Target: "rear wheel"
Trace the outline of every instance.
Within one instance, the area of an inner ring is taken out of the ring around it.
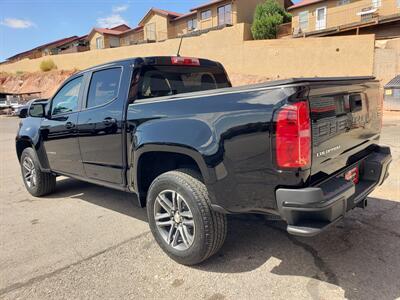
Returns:
[[[32,148],[26,148],[22,153],[20,162],[23,179],[26,188],[31,195],[38,197],[46,195],[54,191],[56,184],[56,177],[49,173],[41,172],[37,156]]]
[[[212,210],[206,187],[200,180],[198,175],[189,170],[178,170],[165,173],[155,179],[150,188],[147,199],[147,210],[150,228],[157,242],[164,251],[173,259],[181,264],[190,265],[198,264],[216,253],[221,247],[225,240],[227,229],[227,223],[226,216]]]

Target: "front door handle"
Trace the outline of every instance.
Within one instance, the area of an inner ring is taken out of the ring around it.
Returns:
[[[66,130],[67,129],[71,129],[75,127],[75,124],[71,122],[67,122],[65,125]]]
[[[107,119],[106,117],[103,121],[103,124],[106,126],[111,126],[117,123],[116,119],[109,117]]]

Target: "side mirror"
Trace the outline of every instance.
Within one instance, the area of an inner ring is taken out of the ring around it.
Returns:
[[[28,108],[22,108],[20,111],[18,116],[20,117],[18,118],[26,118],[28,114]]]
[[[29,109],[29,115],[30,117],[41,118],[45,117],[45,104],[41,103],[32,103]]]

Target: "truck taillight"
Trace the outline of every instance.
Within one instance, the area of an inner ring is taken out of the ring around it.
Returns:
[[[172,64],[177,65],[183,65],[196,66],[200,66],[200,62],[199,59],[195,58],[185,57],[171,57],[171,60]]]
[[[276,122],[276,158],[278,167],[283,168],[301,168],[310,166],[311,162],[311,125],[310,114],[307,102],[300,102],[284,105],[278,112]]]

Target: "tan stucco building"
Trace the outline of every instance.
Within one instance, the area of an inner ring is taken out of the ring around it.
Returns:
[[[125,32],[132,29],[128,26],[124,24],[111,28],[93,28],[89,34],[87,38],[91,50],[98,49],[111,48],[120,47],[120,36]]]
[[[289,13],[293,14],[292,25],[292,32],[294,37],[307,36],[316,36],[346,34],[351,34],[374,33],[379,37],[386,38],[400,36],[400,0],[303,0],[288,8]]]
[[[144,38],[144,31],[143,27],[140,26],[126,31],[120,35],[120,45],[123,46],[133,45],[142,43],[145,41]]]
[[[155,8],[151,9],[138,24],[144,28],[144,36],[146,41],[160,41],[188,34],[197,33],[214,29],[218,29],[227,26],[234,25],[238,23],[252,23],[255,10],[257,5],[264,2],[266,0],[215,0],[191,9],[190,12],[183,14],[178,13]],[[289,0],[276,0],[285,8],[290,7],[293,3]]]
[[[53,55],[57,54],[81,52],[89,50],[87,46],[86,36],[82,36],[80,37],[76,36],[72,36],[55,41],[45,44],[24,52],[15,55],[7,59],[7,61],[13,61],[25,59],[34,59],[49,55]]]
[[[150,42],[161,41],[176,37],[174,27],[171,21],[176,18],[182,16],[182,14],[156,8],[151,8],[148,12],[142,19],[139,23],[139,26],[143,27],[144,31],[144,40]]]

